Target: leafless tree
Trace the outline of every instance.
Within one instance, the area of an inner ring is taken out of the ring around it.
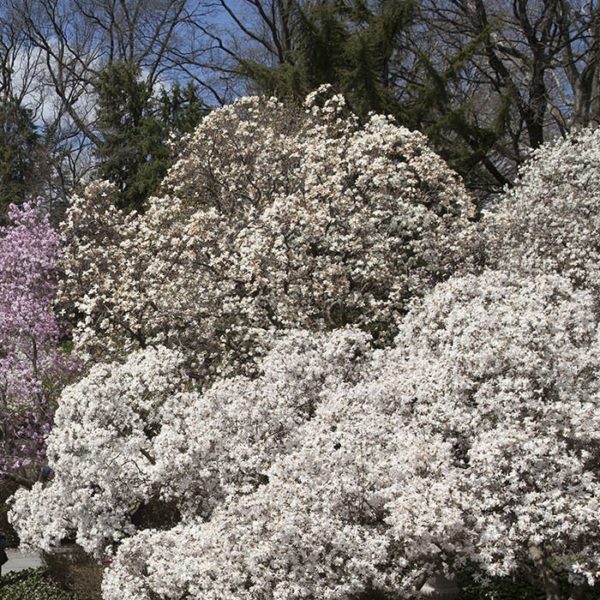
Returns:
[[[499,151],[509,163],[520,164],[531,148],[535,148],[556,134],[566,134],[571,128],[597,122],[600,115],[599,61],[600,55],[600,13],[597,1],[567,0],[424,0],[420,7],[430,35],[432,47],[455,56],[461,47],[472,44],[477,48],[465,63],[465,76],[477,85],[470,89],[487,104],[499,104],[502,98],[510,97],[510,114],[506,136]]]
[[[240,66],[246,59],[270,67],[293,63],[297,58],[299,13],[319,4],[358,5],[350,0],[6,0],[0,11],[0,91],[17,97],[34,111],[37,120],[55,141],[54,152],[60,165],[55,178],[58,186],[69,187],[92,165],[92,150],[98,143],[93,85],[103,66],[123,61],[138,64],[143,77],[153,90],[174,80],[195,82],[209,104],[223,104],[243,93],[259,89],[240,75]],[[445,100],[418,127],[426,128],[434,116],[440,120],[455,110],[476,131],[502,131],[489,145],[464,131],[460,143],[471,147],[471,162],[483,172],[485,190],[511,183],[517,168],[533,149],[552,137],[600,121],[600,6],[598,0],[417,0],[415,6],[417,17],[386,67],[386,83],[401,105],[415,100],[430,83],[431,69],[435,69],[447,86]],[[374,11],[383,0],[367,0],[366,5]]]
[[[125,62],[137,65],[143,78],[152,90],[178,82],[194,81],[209,104],[224,103],[228,93],[215,76],[217,60],[213,41],[204,33],[212,8],[208,0],[7,0],[0,12],[0,34],[4,48],[0,48],[2,90],[14,89],[17,79],[20,87],[18,93],[21,101],[34,109],[36,121],[53,141],[53,151],[57,159],[56,184],[68,190],[88,172],[93,163],[93,150],[100,141],[96,127],[95,84],[100,72],[110,63]]]

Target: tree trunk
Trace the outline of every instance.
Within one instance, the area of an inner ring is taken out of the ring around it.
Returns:
[[[554,572],[548,565],[542,549],[538,546],[532,545],[529,549],[530,556],[536,569],[538,575],[543,585],[544,590],[546,594],[546,600],[561,600],[559,585]]]

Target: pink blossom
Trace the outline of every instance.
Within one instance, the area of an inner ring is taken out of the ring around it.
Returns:
[[[61,245],[59,236],[50,225],[48,216],[38,200],[19,207],[12,205],[9,210],[10,225],[0,230],[0,478],[9,477],[24,483],[35,477],[45,459],[45,441],[50,429],[57,395],[64,381],[74,371],[74,361],[60,348],[61,332],[53,307],[58,277],[57,266]]]

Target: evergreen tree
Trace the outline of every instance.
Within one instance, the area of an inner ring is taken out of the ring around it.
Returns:
[[[208,108],[201,100],[199,96],[197,87],[190,82],[184,87],[177,82],[170,91],[163,89],[160,96],[158,104],[158,114],[162,122],[167,125],[170,132],[176,136],[181,136],[194,130],[201,120],[208,113]]]
[[[450,166],[462,175],[469,188],[484,195],[498,187],[509,184],[509,180],[501,173],[490,158],[495,148],[506,132],[514,90],[509,87],[502,97],[496,98],[496,102],[487,106],[488,118],[483,124],[479,108],[474,105],[472,91],[465,83],[465,72],[467,63],[485,42],[488,32],[455,54],[445,56],[443,62],[436,64],[423,53],[419,53],[416,68],[420,72],[419,83],[407,86],[398,118],[408,127],[425,133],[438,153],[448,162]]]
[[[98,99],[98,125],[101,141],[96,151],[99,160],[98,175],[116,184],[119,190],[121,208],[141,210],[144,202],[156,189],[171,163],[171,154],[166,143],[171,132],[181,135],[192,130],[206,112],[206,108],[198,97],[196,89],[191,85],[183,89],[177,83],[170,92],[163,89],[156,98],[149,83],[142,80],[139,66],[131,63],[120,62],[108,65],[101,73],[96,84]]]
[[[398,37],[407,29],[413,18],[414,0],[383,0],[373,7],[362,0],[328,2],[324,0],[308,6],[295,5],[295,20],[293,48],[283,63],[270,67],[255,61],[241,60],[240,71],[256,83],[262,91],[287,100],[302,101],[306,94],[323,84],[330,84],[339,92],[345,95],[355,113],[364,116],[371,111],[393,113],[398,113],[398,104],[393,95],[390,83],[389,65],[398,49]]]
[[[411,129],[426,133],[436,151],[465,178],[470,188],[485,195],[509,183],[491,158],[506,133],[514,91],[509,87],[503,95],[486,106],[486,117],[482,120],[481,107],[475,106],[468,70],[473,58],[489,40],[490,30],[486,29],[460,51],[454,52],[446,47],[435,58],[432,53],[419,50],[418,37],[423,25],[419,7],[414,0],[380,0],[376,2],[361,0],[321,0],[316,3],[294,4],[295,16],[293,31],[292,50],[284,61],[274,66],[247,60],[241,60],[241,71],[258,85],[261,91],[288,101],[302,101],[305,95],[322,84],[328,83],[345,96],[353,111],[363,117],[371,111],[393,115],[399,123]]]
[[[20,204],[30,195],[34,192],[36,165],[36,152],[41,148],[42,142],[30,111],[14,99],[9,97],[0,99],[0,225],[5,225],[7,221],[7,209],[10,204]]]

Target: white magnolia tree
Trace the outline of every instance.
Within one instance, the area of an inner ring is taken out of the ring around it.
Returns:
[[[473,202],[454,173],[428,148],[426,139],[380,116],[372,116],[363,127],[345,107],[342,99],[323,89],[308,98],[306,112],[290,110],[273,99],[245,98],[208,116],[184,144],[184,151],[163,182],[161,196],[150,199],[144,215],[124,215],[113,208],[114,189],[106,183],[95,183],[70,207],[64,232],[67,244],[62,300],[79,323],[75,333],[76,346],[94,357],[116,357],[133,349],[156,343],[181,349],[198,364],[190,368],[202,377],[236,373],[264,352],[273,331],[292,328],[326,330],[353,324],[387,344],[394,338],[395,322],[409,299],[449,276],[458,257],[459,242],[474,211]]]
[[[394,348],[373,351],[365,334],[346,329],[328,334],[294,333],[266,356],[258,379],[241,377],[220,381],[203,394],[191,391],[181,373],[181,356],[167,349],[136,351],[125,363],[96,366],[85,380],[65,391],[48,448],[57,474],[52,484],[17,494],[12,514],[23,542],[48,548],[70,534],[89,551],[115,551],[113,566],[106,571],[103,594],[107,600],[165,598],[356,598],[376,592],[412,597],[431,573],[455,572],[469,562],[491,576],[530,571],[544,584],[548,598],[558,598],[553,568],[567,569],[575,585],[599,578],[600,537],[597,525],[600,452],[599,392],[600,348],[593,299],[558,275],[524,278],[493,271],[451,280],[440,285],[405,317]],[[154,497],[177,506],[180,521],[166,530],[134,528],[131,515]]]
[[[514,189],[502,196],[497,205],[485,217],[479,227],[473,230],[472,241],[476,256],[488,267],[513,271],[519,273],[560,273],[569,278],[575,286],[589,289],[600,299],[600,173],[600,129],[584,129],[555,144],[548,144],[537,150],[533,158],[524,168]]]

